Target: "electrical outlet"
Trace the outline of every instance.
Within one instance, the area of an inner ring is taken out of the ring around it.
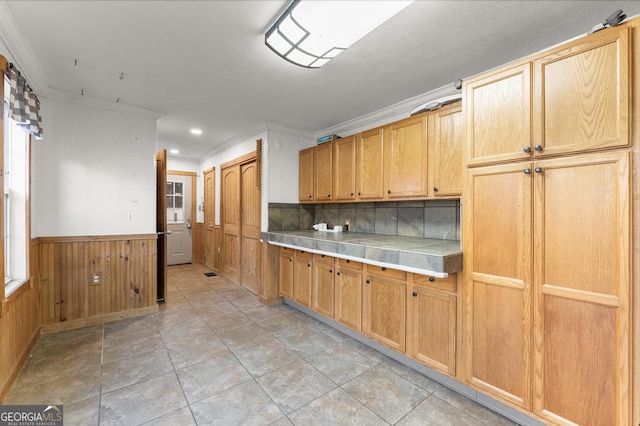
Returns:
[[[101,273],[99,272],[94,272],[92,275],[92,285],[100,285],[101,283]]]

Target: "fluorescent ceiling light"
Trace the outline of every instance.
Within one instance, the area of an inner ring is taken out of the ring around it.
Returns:
[[[181,152],[177,149],[171,149],[168,151],[172,154],[178,154]]]
[[[190,130],[190,133],[196,135],[200,135],[202,134],[202,130],[193,128],[193,129]]]
[[[300,66],[310,68],[319,68],[414,1],[338,1],[294,0],[290,5],[265,34],[265,44],[280,56],[288,61]]]

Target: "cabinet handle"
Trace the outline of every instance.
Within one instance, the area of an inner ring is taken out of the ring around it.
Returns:
[[[359,192],[356,194],[359,196],[362,194]]]
[[[328,194],[328,198],[331,198],[331,194]]]
[[[340,272],[338,272],[335,274],[339,276],[340,274]]]
[[[413,292],[412,295],[413,297],[417,297],[417,293],[415,292]]]
[[[312,195],[309,195],[309,199],[312,199]]]
[[[353,196],[354,196],[354,195],[353,191],[350,195]]]
[[[539,152],[543,150],[543,149],[542,145],[535,145],[534,148],[534,150]]]
[[[523,149],[524,152],[526,153],[530,153],[531,151],[531,150],[530,146],[525,146]]]
[[[386,267],[381,267],[382,272],[383,271],[386,271]]]
[[[531,169],[529,168],[525,168],[523,172],[526,174],[531,174]]]
[[[542,173],[542,169],[541,167],[537,167],[534,169],[536,173]]]
[[[292,262],[292,259],[289,259],[290,262]]]
[[[390,194],[391,194],[391,190],[388,190],[387,193]]]
[[[434,192],[438,192],[438,188],[436,187],[434,187],[433,190]]]
[[[435,278],[434,277],[430,277],[429,280],[429,282],[435,282]]]
[[[329,273],[333,273],[333,271],[331,270],[329,270]]]
[[[366,284],[370,284],[370,280],[366,280]]]
[[[306,266],[311,267],[311,265],[309,264]]]

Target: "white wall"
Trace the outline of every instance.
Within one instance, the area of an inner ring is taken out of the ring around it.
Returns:
[[[268,172],[267,182],[264,186],[268,188],[267,193],[267,202],[276,203],[298,203],[298,189],[299,151],[309,147],[315,145],[315,141],[310,137],[289,134],[282,131],[270,130],[269,133],[265,151],[267,155],[265,168]]]
[[[168,154],[167,161],[167,170],[193,172],[200,173],[199,168],[199,162],[195,159],[190,159],[186,158],[174,157],[170,154]]]
[[[155,179],[156,117],[121,112],[49,98],[41,98],[44,133],[42,141],[35,141],[32,146],[32,237],[45,236],[77,236],[155,233]]]

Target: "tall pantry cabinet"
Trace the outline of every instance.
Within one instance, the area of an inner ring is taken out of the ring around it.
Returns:
[[[551,424],[628,425],[638,414],[631,360],[634,355],[633,301],[632,276],[633,253],[632,224],[638,189],[633,187],[633,159],[638,157],[637,102],[631,94],[638,89],[638,19],[570,42],[465,82],[466,164],[468,168],[463,199],[463,240],[465,284],[465,380],[472,386]]]

